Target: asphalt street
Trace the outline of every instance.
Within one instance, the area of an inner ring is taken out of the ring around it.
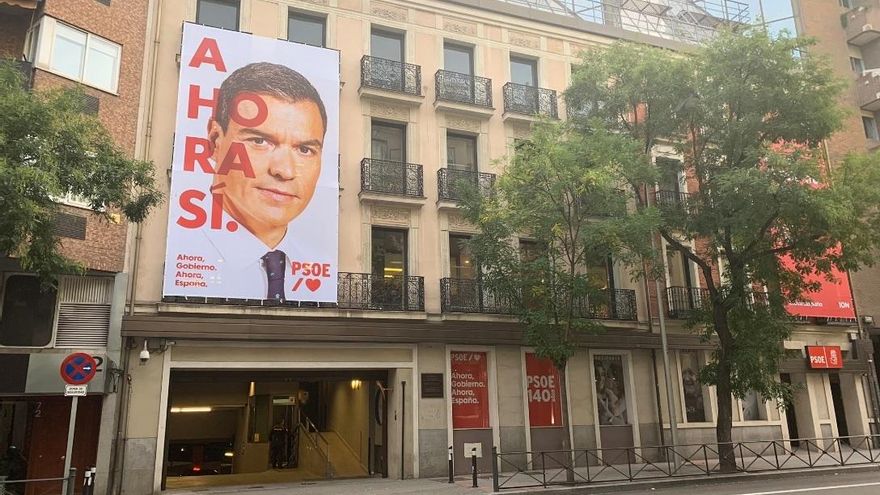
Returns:
[[[652,489],[648,488],[615,493],[623,495],[647,494],[658,495],[774,495],[833,495],[837,494],[856,495],[880,495],[880,470],[877,471],[836,474],[832,472],[819,476],[814,475],[798,477],[786,475],[777,479],[769,479],[741,481],[726,483],[702,484],[698,481],[691,485]]]

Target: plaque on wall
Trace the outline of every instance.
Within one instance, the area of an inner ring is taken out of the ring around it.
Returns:
[[[421,373],[421,397],[425,399],[432,398],[444,398],[444,390],[443,373]]]

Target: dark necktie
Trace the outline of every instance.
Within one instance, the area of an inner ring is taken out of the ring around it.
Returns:
[[[286,260],[286,254],[282,251],[277,250],[266,253],[262,258],[263,265],[267,275],[268,284],[267,299],[283,301],[285,298],[284,279]]]

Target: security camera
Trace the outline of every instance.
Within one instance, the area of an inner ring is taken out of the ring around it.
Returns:
[[[143,349],[139,352],[139,357],[141,364],[146,364],[146,363],[150,358],[150,353],[147,347],[148,343],[147,339],[144,340],[144,345]]]

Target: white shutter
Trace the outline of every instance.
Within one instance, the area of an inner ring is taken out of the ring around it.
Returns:
[[[61,279],[59,286],[59,311],[55,347],[106,347],[108,338],[109,326],[114,279],[110,277],[85,277],[65,277]]]

